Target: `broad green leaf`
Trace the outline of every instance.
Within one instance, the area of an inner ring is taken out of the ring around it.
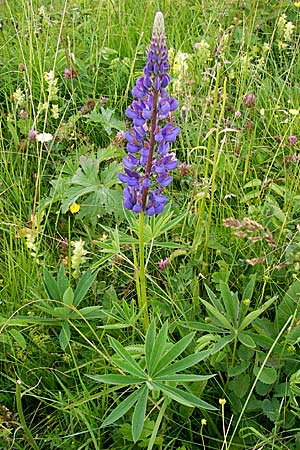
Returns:
[[[182,353],[184,352],[184,351],[194,338],[195,334],[193,331],[192,333],[191,333],[184,337],[178,342],[174,344],[173,345],[170,350],[168,350],[165,354],[160,360],[153,375],[153,376],[158,373],[163,369],[165,368],[172,362]]]
[[[200,299],[201,301],[209,312],[212,314],[223,327],[228,330],[233,330],[233,326],[231,324],[227,319],[227,318],[222,315],[218,310],[209,303],[206,301],[202,299]]]
[[[65,274],[65,271],[64,266],[62,263],[57,274],[57,286],[59,294],[59,298],[58,296],[57,300],[63,301],[63,296],[69,285],[69,281]]]
[[[157,375],[155,379],[155,381],[168,381],[183,382],[204,381],[205,381],[215,376],[214,374],[212,375],[206,375],[186,374],[173,374],[167,375],[169,374],[165,375]]]
[[[250,364],[250,361],[241,361],[241,363],[237,365],[232,367],[228,367],[227,372],[229,377],[235,377],[245,372],[248,368]]]
[[[219,298],[217,298],[213,291],[206,285],[205,284],[205,288],[211,302],[214,307],[222,314],[226,313],[225,312],[225,310]]]
[[[219,352],[230,343],[234,340],[234,336],[235,335],[231,334],[221,338],[211,350],[207,350],[207,353],[208,351],[210,355],[212,355]]]
[[[230,381],[228,386],[230,390],[232,390],[237,397],[241,399],[246,395],[250,387],[250,377],[248,373],[244,373],[239,375],[235,377]]]
[[[237,294],[231,292],[229,288],[227,283],[220,281],[219,286],[220,284],[220,289],[227,316],[227,317],[234,326],[236,329],[237,325],[237,320],[239,308],[239,302],[237,296]]]
[[[88,375],[86,374],[87,377],[97,382],[108,384],[124,386],[126,385],[137,384],[141,383],[143,380],[140,378],[127,375],[110,374],[104,375]]]
[[[168,386],[159,382],[152,382],[153,386],[161,391],[169,397],[177,402],[190,407],[198,407],[213,411],[218,409],[203,400],[201,400],[195,395],[190,393],[174,387]]]
[[[295,313],[296,309],[298,309],[298,317],[295,317],[297,320],[300,316],[300,281],[296,280],[289,288],[285,294],[277,309],[276,313],[275,322],[279,330],[281,329],[291,315],[292,317]]]
[[[239,331],[242,331],[264,312],[264,311],[268,309],[271,304],[275,301],[277,297],[273,297],[266,302],[258,309],[254,311],[253,311],[246,316],[239,327]]]
[[[205,332],[214,333],[219,333],[220,329],[218,326],[207,323],[203,321],[200,320],[196,322],[190,322],[186,323],[180,322],[180,325],[191,330],[201,331]]]
[[[57,283],[55,279],[45,266],[43,272],[43,279],[46,290],[50,298],[54,300],[59,300],[60,298],[59,289],[58,291]]]
[[[100,306],[91,306],[89,307],[85,307],[78,310],[78,314],[77,312],[72,313],[72,318],[76,313],[77,318],[80,318],[79,314],[85,318],[86,319],[91,319],[102,318],[106,317]]]
[[[90,269],[88,269],[81,277],[78,282],[76,288],[74,292],[74,306],[78,307],[80,303],[84,298],[90,288],[94,282],[97,276],[97,272],[92,273]]]
[[[69,343],[70,342],[71,332],[69,325],[67,322],[64,322],[61,329],[59,336],[59,342],[62,349],[63,350],[65,350]]]
[[[133,406],[139,398],[140,394],[140,389],[137,389],[118,405],[109,415],[103,422],[101,426],[101,428],[109,425],[113,423],[126,414]]]
[[[120,357],[125,360],[130,368],[130,373],[133,375],[140,377],[145,378],[146,376],[144,372],[138,364],[123,346],[115,339],[113,337],[109,336],[109,342],[111,346]]]
[[[240,332],[242,333],[238,333],[238,339],[241,343],[247,347],[251,348],[255,348],[256,346],[256,344],[254,340],[249,334],[244,333]]]
[[[168,321],[166,321],[163,325],[156,337],[155,342],[153,346],[150,359],[150,363],[148,369],[150,375],[153,375],[155,373],[157,365],[158,365],[160,360],[162,356],[165,351],[167,341],[168,327]]]
[[[72,288],[70,287],[68,287],[64,293],[63,296],[63,303],[66,305],[70,305],[74,303],[74,292]]]
[[[65,319],[69,318],[72,312],[72,310],[66,306],[62,307],[56,307],[52,309],[51,314],[55,317],[63,319]]]
[[[9,332],[20,347],[24,350],[26,347],[27,346],[26,341],[21,332],[16,329],[10,329]]]
[[[252,187],[250,188],[261,186],[262,182],[262,181],[258,179],[254,179],[250,181],[243,186],[243,189],[248,189],[246,188]]]
[[[148,328],[145,340],[145,356],[146,364],[149,372],[150,365],[150,361],[153,348],[155,340],[156,334],[156,324],[154,319],[153,319],[150,324],[149,328]]]
[[[281,408],[280,407],[280,401],[275,398],[270,399],[272,400],[266,399],[264,399],[262,403],[262,409],[264,413],[268,418],[270,420],[273,422],[277,422],[279,420]]]
[[[140,389],[140,396],[136,404],[133,415],[132,420],[132,435],[134,442],[138,442],[137,441],[140,437],[144,426],[146,411],[148,396],[148,389],[146,385]]]
[[[193,354],[181,359],[181,360],[175,362],[169,366],[165,368],[164,368],[155,374],[155,379],[157,379],[157,377],[166,376],[169,374],[173,374],[176,372],[182,371],[188,368],[193,366],[198,363],[204,359],[208,356],[205,350],[205,352],[200,352]]]
[[[242,301],[249,300],[249,302],[252,298],[253,293],[256,281],[256,274],[254,274],[248,283],[244,290],[242,298]]]
[[[268,384],[272,384],[276,382],[277,378],[277,372],[275,368],[271,367],[264,367],[261,369],[260,367],[254,366],[253,371],[254,375],[263,383]]]

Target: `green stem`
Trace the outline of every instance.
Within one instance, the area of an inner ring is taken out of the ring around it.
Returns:
[[[139,271],[140,299],[140,303],[139,307],[144,310],[144,324],[145,332],[148,328],[149,324],[148,310],[147,297],[146,286],[145,265],[144,242],[144,211],[141,211],[139,218]]]
[[[237,346],[237,334],[235,334],[234,345],[233,349],[232,358],[231,366],[233,367],[235,362],[235,358]]]
[[[17,379],[16,386],[16,403],[18,414],[23,430],[24,433],[28,442],[30,443],[31,447],[35,450],[39,450],[37,445],[28,427],[27,427],[23,411],[21,397],[21,381]]]
[[[153,446],[154,446],[158,431],[161,424],[162,420],[164,416],[165,411],[169,403],[169,399],[164,399],[164,401],[162,405],[159,413],[154,426],[148,445],[147,450],[152,450]]]

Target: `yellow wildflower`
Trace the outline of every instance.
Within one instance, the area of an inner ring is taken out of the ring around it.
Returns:
[[[70,205],[69,209],[72,214],[74,214],[78,213],[80,209],[80,205],[76,203],[74,203]]]

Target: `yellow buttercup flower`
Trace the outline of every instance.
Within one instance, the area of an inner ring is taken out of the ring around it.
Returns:
[[[294,2],[294,6],[297,8],[300,8],[300,2]]]
[[[78,213],[80,209],[80,205],[76,203],[74,203],[70,205],[69,209],[72,214],[74,214]]]

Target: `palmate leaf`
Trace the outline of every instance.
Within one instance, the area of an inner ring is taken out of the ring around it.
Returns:
[[[200,399],[195,395],[174,387],[168,386],[159,382],[152,382],[151,384],[157,389],[161,390],[165,394],[172,399],[186,406],[194,407],[198,407],[213,411],[218,409],[204,401]]]
[[[219,312],[216,308],[206,301],[202,299],[200,299],[201,301],[209,312],[212,314],[223,327],[228,330],[233,330],[233,326],[232,325],[223,314]]]
[[[168,322],[166,321],[160,330],[157,336],[150,352],[150,359],[148,367],[149,374],[152,376],[155,372],[155,370],[158,365],[160,361],[160,359],[163,354],[164,353],[167,341],[168,327]]]
[[[139,365],[133,358],[130,354],[117,340],[110,336],[109,337],[109,342],[111,346],[119,356],[127,362],[129,370],[128,370],[131,374],[135,376],[142,377],[144,380],[147,379],[145,372],[143,371]]]
[[[169,366],[164,368],[159,371],[158,370],[155,374],[155,379],[161,378],[162,376],[166,376],[174,374],[177,372],[184,370],[193,366],[209,356],[209,352],[207,351],[203,351],[205,352],[201,352],[193,354],[181,359],[181,360],[177,361]]]
[[[230,291],[228,284],[222,281],[220,281],[220,288],[221,294],[225,308],[227,317],[228,317],[235,327],[237,327],[237,320],[239,309],[239,303],[238,299],[237,294],[234,293]]]
[[[263,313],[272,303],[276,300],[277,296],[274,296],[266,302],[258,309],[249,313],[244,319],[239,327],[239,331],[242,331]]]
[[[140,390],[140,396],[136,404],[133,415],[132,420],[132,436],[135,443],[138,439],[139,439],[143,429],[145,420],[146,411],[148,396],[148,389],[146,385],[144,385]]]
[[[192,332],[173,345],[170,350],[167,351],[163,357],[162,357],[157,365],[153,375],[154,376],[158,373],[163,369],[165,368],[180,355],[184,351],[194,338],[195,334],[196,333]]]
[[[169,374],[165,375],[159,375],[154,379],[157,381],[174,381],[179,383],[183,382],[206,381],[211,378],[215,376],[215,374],[210,375],[206,375],[186,374]]]
[[[84,298],[90,288],[95,280],[97,275],[97,271],[93,274],[91,270],[89,268],[81,277],[78,282],[76,288],[74,292],[74,306],[78,307],[81,302]]]
[[[87,377],[97,382],[99,382],[107,384],[118,385],[122,386],[139,384],[143,381],[140,377],[136,377],[128,375],[115,374],[99,375],[90,375],[86,374]]]
[[[140,393],[140,389],[138,389],[131,394],[117,406],[102,423],[101,428],[109,425],[113,423],[126,414],[133,406],[137,401],[139,399]]]

